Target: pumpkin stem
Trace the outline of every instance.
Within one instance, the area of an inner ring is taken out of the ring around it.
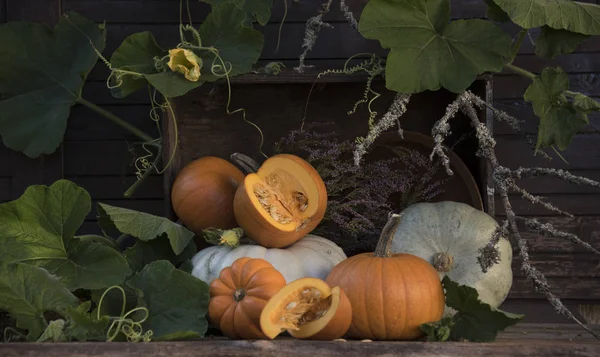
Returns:
[[[454,258],[446,253],[439,252],[441,253],[436,253],[433,257],[433,262],[432,262],[435,269],[439,272],[445,273],[449,272],[452,268],[454,263]]]
[[[394,235],[401,221],[402,213],[400,214],[391,214],[389,219],[383,229],[374,253],[374,257],[391,257],[391,246],[393,241]]]
[[[237,302],[241,301],[245,296],[246,294],[244,290],[243,289],[239,289],[235,291],[233,295],[234,300]]]
[[[260,166],[258,162],[246,155],[239,153],[233,153],[230,157],[231,160],[245,171],[245,174],[256,173]]]

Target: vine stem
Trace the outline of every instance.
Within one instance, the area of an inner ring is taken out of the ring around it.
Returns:
[[[151,167],[147,168],[141,177],[134,183],[130,187],[124,194],[124,198],[130,198],[137,189],[138,186],[143,182],[154,172],[159,173],[158,167],[158,163],[161,158],[162,152],[162,146],[158,145],[157,150],[156,157]]]
[[[127,130],[145,142],[155,141],[156,140],[138,128],[130,124],[124,120],[118,117],[112,113],[100,107],[95,104],[84,99],[80,97],[76,102],[82,105],[103,116],[109,120]]]
[[[533,80],[537,77],[535,74],[515,65],[511,64],[505,64],[504,67],[520,75],[530,79]]]

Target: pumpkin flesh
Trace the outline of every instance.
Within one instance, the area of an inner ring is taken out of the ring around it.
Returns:
[[[285,279],[271,264],[262,259],[240,258],[234,262],[232,266],[222,270],[218,279],[214,280],[210,285],[209,317],[211,322],[220,329],[222,333],[232,339],[265,339],[260,327],[260,315],[268,300],[285,286]]]
[[[271,248],[279,248],[288,246],[309,233],[319,224],[325,213],[327,202],[327,195],[324,183],[314,168],[298,157],[291,155],[281,154],[266,160],[256,173],[247,175],[242,186],[237,190],[234,201],[234,214],[239,225],[251,239],[263,246]]]
[[[323,280],[311,278],[303,278],[286,285],[281,291],[271,298],[261,314],[261,328],[267,337],[273,339],[282,332],[286,331],[295,338],[319,340],[331,340],[343,336],[350,326],[352,315],[352,311],[349,300],[339,287],[330,288]]]

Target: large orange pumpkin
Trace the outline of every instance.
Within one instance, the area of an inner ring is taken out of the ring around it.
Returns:
[[[338,287],[330,288],[325,281],[315,278],[302,278],[289,283],[268,301],[261,314],[260,324],[263,332],[268,338],[273,339],[281,333],[286,331],[296,338],[318,340],[331,340],[342,337],[350,326],[352,318],[352,309],[349,301],[343,290]]]
[[[401,219],[401,215],[393,215],[384,228],[374,253],[365,253],[353,256],[339,263],[330,273],[326,281],[331,286],[338,286],[344,290],[350,300],[353,315],[351,326],[346,335],[353,338],[380,340],[411,340],[421,337],[423,333],[420,328],[421,324],[441,320],[445,304],[444,291],[437,273],[430,263],[419,257],[406,253],[391,254],[390,249],[394,234]]]
[[[207,156],[196,160],[185,166],[178,175],[172,187],[171,200],[174,211],[184,225],[201,237],[203,229],[210,228],[228,229],[238,227],[233,211],[233,202],[236,191],[239,185],[244,179],[244,174],[236,166],[225,160],[217,157]]]
[[[209,317],[212,324],[218,327],[222,333],[232,339],[262,339],[266,337],[260,327],[260,316],[263,309],[271,297],[281,290],[286,284],[285,278],[268,262],[263,259],[253,259],[245,257],[235,260],[231,266],[222,270],[218,279],[214,280],[210,285]]]
[[[325,185],[318,173],[309,163],[297,156],[286,154],[280,154],[267,159],[256,172],[246,176],[243,183],[236,192],[234,202],[234,214],[239,225],[250,238],[261,245],[268,248],[280,248],[289,246],[308,234],[320,223],[325,213],[327,205],[327,193]]]

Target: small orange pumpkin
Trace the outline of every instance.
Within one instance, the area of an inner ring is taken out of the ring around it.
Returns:
[[[233,202],[236,191],[239,185],[244,179],[244,174],[236,166],[225,160],[217,157],[207,156],[193,161],[185,166],[178,175],[172,187],[171,200],[174,211],[184,225],[200,237],[203,229],[211,228],[228,229],[238,227],[233,212]]]
[[[350,326],[352,319],[352,309],[349,301],[343,290],[338,287],[330,288],[325,281],[315,278],[301,278],[287,285],[271,298],[261,313],[260,323],[262,331],[268,338],[273,339],[282,332],[286,331],[296,338],[318,340],[332,340],[342,337]]]
[[[353,310],[352,324],[346,335],[354,338],[380,340],[411,340],[424,336],[419,325],[442,319],[445,304],[445,296],[438,274],[431,264],[419,257],[407,253],[390,254],[390,247],[401,218],[400,214],[392,216],[384,228],[374,253],[364,253],[353,256],[339,263],[330,273],[325,281],[331,286],[340,286],[348,296]]]
[[[318,173],[309,163],[297,156],[288,154],[280,154],[267,159],[256,172],[246,176],[243,183],[236,192],[233,206],[236,219],[239,225],[250,238],[261,245],[268,248],[281,248],[291,245],[311,232],[321,221],[325,213],[327,205],[327,193],[325,185]]]
[[[245,257],[238,259],[229,267],[222,270],[219,277],[210,284],[209,316],[211,323],[218,327],[222,333],[232,339],[264,339],[265,337],[260,327],[260,317],[263,309],[269,299],[282,289],[286,285],[285,278],[270,263],[263,259],[253,259]]]

